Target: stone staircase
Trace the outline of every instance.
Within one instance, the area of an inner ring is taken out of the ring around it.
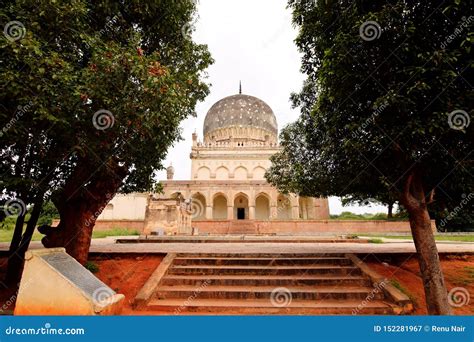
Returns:
[[[179,254],[172,257],[161,270],[157,270],[156,275],[137,297],[136,301],[143,310],[165,312],[177,314],[192,313],[233,314],[400,314],[407,310],[407,298],[398,298],[398,304],[368,275],[347,256],[339,254],[256,255],[196,254]]]
[[[249,220],[231,220],[229,223],[229,227],[227,233],[229,235],[253,235],[258,234],[257,228],[255,223],[253,221]]]

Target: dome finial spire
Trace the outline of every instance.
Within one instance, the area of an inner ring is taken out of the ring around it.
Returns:
[[[241,81],[239,81],[239,94],[242,94],[242,88]]]

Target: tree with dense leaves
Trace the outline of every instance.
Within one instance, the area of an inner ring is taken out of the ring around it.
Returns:
[[[307,78],[300,93],[292,96],[294,105],[301,107],[301,118],[283,130],[280,137],[282,150],[272,158],[273,165],[267,174],[267,179],[282,191],[297,193],[304,196],[349,196],[366,193],[373,198],[386,194],[388,189],[395,194],[408,213],[426,296],[429,314],[447,314],[451,312],[429,214],[428,207],[437,201],[440,192],[453,180],[460,181],[466,195],[473,192],[473,125],[469,123],[472,116],[473,91],[471,86],[473,61],[470,52],[473,35],[470,24],[472,17],[464,17],[473,12],[472,3],[457,1],[404,1],[396,0],[380,2],[368,1],[302,1],[290,0],[289,5],[293,11],[293,21],[300,31],[296,43],[302,53],[302,69]]]
[[[148,191],[156,189],[155,172],[163,168],[162,163],[170,146],[180,138],[180,123],[194,113],[195,104],[208,94],[208,86],[204,81],[206,69],[212,60],[206,46],[194,43],[190,35],[197,5],[192,0],[168,1],[137,1],[100,2],[78,1],[67,3],[24,1],[12,2],[2,7],[0,15],[3,26],[17,24],[16,30],[10,30],[10,35],[1,41],[1,77],[5,84],[0,95],[3,106],[0,115],[3,130],[0,139],[2,146],[1,166],[3,197],[16,199],[32,208],[28,225],[23,232],[24,216],[19,215],[10,250],[9,269],[17,275],[44,201],[50,198],[59,211],[60,223],[58,227],[42,227],[44,246],[64,246],[69,254],[82,263],[86,262],[95,220],[109,201],[117,192]]]
[[[371,198],[365,194],[354,194],[341,198],[342,206],[354,205],[355,204],[361,206],[369,206],[372,204],[381,204],[387,206],[387,218],[389,219],[393,218],[393,208],[396,203],[397,199],[396,194],[393,194],[387,191],[385,194],[381,195],[376,198]]]

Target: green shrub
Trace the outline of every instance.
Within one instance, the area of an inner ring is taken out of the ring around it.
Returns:
[[[91,261],[89,261],[85,264],[85,268],[91,272],[92,273],[97,273],[99,270],[99,266],[95,263]]]

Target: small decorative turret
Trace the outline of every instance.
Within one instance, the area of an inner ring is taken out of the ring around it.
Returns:
[[[192,146],[197,146],[197,142],[198,136],[195,130],[192,135]]]
[[[170,166],[166,169],[167,175],[167,179],[169,180],[173,180],[174,174],[174,168],[171,163]]]

